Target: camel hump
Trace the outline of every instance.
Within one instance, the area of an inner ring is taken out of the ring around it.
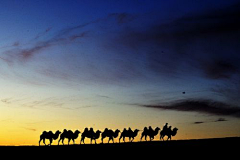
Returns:
[[[88,128],[85,128],[84,131],[86,134],[88,132]]]
[[[72,130],[68,130],[67,133],[69,134],[73,134],[73,131]]]
[[[89,132],[93,133],[94,132],[93,128],[90,128]]]
[[[108,132],[109,130],[110,129],[106,128],[105,127],[104,132]]]

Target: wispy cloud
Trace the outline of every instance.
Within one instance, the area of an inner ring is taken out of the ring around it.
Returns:
[[[36,40],[44,36],[50,31],[52,30],[52,27],[48,27],[50,28],[47,28],[44,32],[38,33],[34,39],[35,40]]]
[[[219,118],[219,119],[212,121],[197,121],[192,124],[199,124],[208,123],[217,122],[221,122],[228,121],[224,118]]]
[[[34,132],[38,130],[34,128],[22,127],[21,128],[31,131],[35,131]]]
[[[19,43],[14,44],[14,48],[10,48],[10,49],[4,52],[4,54],[2,54],[1,59],[8,63],[12,63],[16,61],[19,62],[23,62],[28,60],[35,55],[40,53],[44,50],[50,48],[50,47],[59,45],[66,44],[76,41],[77,39],[85,37],[87,33],[86,31],[80,31],[72,33],[71,31],[75,30],[73,29],[68,29],[68,32],[62,30],[53,36],[47,39],[45,37],[45,40],[38,40],[40,37],[48,33],[51,29],[49,28],[43,33],[45,34],[38,34],[32,41],[27,44],[23,44],[21,47]],[[18,48],[15,47],[18,46]]]

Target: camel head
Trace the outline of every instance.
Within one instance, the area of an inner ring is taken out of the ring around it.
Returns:
[[[117,130],[116,128],[115,133],[120,133],[121,132],[118,128]]]
[[[76,129],[75,134],[80,134],[81,133],[78,129],[77,131]]]
[[[172,136],[175,136],[177,134],[178,128],[175,127],[172,131]]]
[[[136,135],[140,130],[139,129],[135,129],[134,132]]]
[[[57,135],[59,135],[61,133],[58,129],[55,133]]]
[[[157,128],[156,126],[155,131],[157,131],[161,130],[158,126]]]
[[[98,131],[97,129],[96,134],[98,134],[102,133],[99,129]]]

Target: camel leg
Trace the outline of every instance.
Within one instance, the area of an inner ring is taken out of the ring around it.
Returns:
[[[169,137],[170,141],[171,139],[171,134]]]
[[[162,134],[160,137],[160,141],[162,139],[164,142],[164,136]]]
[[[53,139],[51,139],[53,138],[49,139],[50,143],[49,146],[51,146]]]
[[[102,141],[102,145],[103,143],[104,137],[102,137],[101,139]]]
[[[45,137],[43,140],[44,145],[46,146],[45,141]]]
[[[75,144],[75,140],[73,139],[72,138],[73,144]]]
[[[71,140],[69,137],[68,142],[68,146]]]
[[[42,140],[42,138],[40,138],[39,143],[39,147]]]
[[[120,143],[122,136],[120,136],[119,140],[119,144]]]
[[[112,140],[113,142],[113,137],[109,137],[109,139],[108,143]]]
[[[62,138],[62,143],[64,146],[64,139],[66,138]]]
[[[59,139],[58,144],[59,145],[61,139]]]
[[[129,138],[129,142],[132,142],[132,138],[130,136]]]
[[[147,141],[147,135],[145,135],[145,141]]]
[[[131,142],[133,142],[134,138],[133,136]]]
[[[168,135],[167,142],[170,137]]]
[[[80,145],[82,141],[83,143],[84,145],[85,143],[84,141],[85,137],[82,137],[80,143]]]

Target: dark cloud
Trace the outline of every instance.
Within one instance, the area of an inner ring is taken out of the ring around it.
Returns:
[[[199,121],[198,122],[194,122],[194,124],[201,124],[206,122]]]
[[[217,120],[213,121],[197,121],[192,124],[201,124],[206,123],[217,122],[221,122],[228,121],[224,118],[218,118]]]
[[[142,24],[146,28],[136,27],[128,27],[120,33],[116,39],[117,45],[122,44],[122,48],[126,47],[131,50],[136,51],[132,53],[138,53],[138,56],[145,56],[148,69],[149,69],[157,73],[172,73],[176,75],[178,73],[187,72],[190,70],[195,70],[203,73],[204,78],[215,79],[224,79],[229,78],[240,71],[238,66],[240,57],[239,56],[240,47],[237,43],[240,35],[240,24],[239,15],[240,5],[238,4],[226,8],[214,10],[202,13],[193,13],[163,24],[158,14],[150,16],[152,19],[156,19],[154,23]],[[139,54],[143,51],[143,55]]]
[[[207,63],[203,68],[204,72],[206,76],[207,77],[211,79],[230,79],[234,74],[238,74],[239,72],[239,67],[236,66],[236,64],[227,62],[228,61],[214,61],[211,63]]]
[[[198,100],[190,99],[188,100],[183,100],[176,102],[172,102],[171,104],[167,105],[139,105],[141,106],[151,108],[155,108],[165,110],[173,110],[178,111],[193,112],[204,113],[212,115],[226,116],[230,116],[240,118],[240,108],[236,106],[234,106],[221,102],[210,100]]]
[[[220,118],[215,121],[213,122],[219,122],[228,121],[224,118]]]
[[[63,60],[65,67],[72,66],[73,70],[66,69],[70,75],[70,78],[77,77],[76,79],[90,79],[99,82],[109,83],[124,80],[129,81],[136,79],[154,76],[167,77],[173,79],[181,77],[185,79],[185,75],[195,75],[203,77],[209,80],[228,80],[236,77],[240,77],[240,67],[238,67],[240,62],[240,57],[239,53],[240,49],[238,42],[240,35],[239,8],[239,4],[225,8],[212,10],[207,12],[194,13],[164,21],[161,13],[152,13],[137,15],[126,13],[113,13],[101,18],[74,26],[64,28],[46,40],[34,42],[32,46],[15,48],[6,52],[6,56],[1,56],[0,59],[6,62],[12,61],[12,59],[17,59],[21,61],[28,60],[35,55],[53,46],[57,45],[66,44],[89,36],[91,40],[90,45],[94,44],[101,54],[96,54],[92,56],[91,53],[84,53],[91,55],[85,59],[92,59],[84,61],[84,66],[81,66],[81,58],[82,54],[78,54],[73,61],[79,61],[78,63],[69,63]],[[99,60],[100,64],[93,64],[94,58]],[[62,69],[61,72],[54,70],[53,72],[62,74],[66,70]],[[44,30],[44,35],[50,32],[51,28]],[[85,73],[84,78],[79,74]],[[73,68],[72,64],[77,64]],[[104,67],[99,65],[104,63]],[[117,60],[117,63],[111,63]],[[103,48],[104,45],[109,47]]]

